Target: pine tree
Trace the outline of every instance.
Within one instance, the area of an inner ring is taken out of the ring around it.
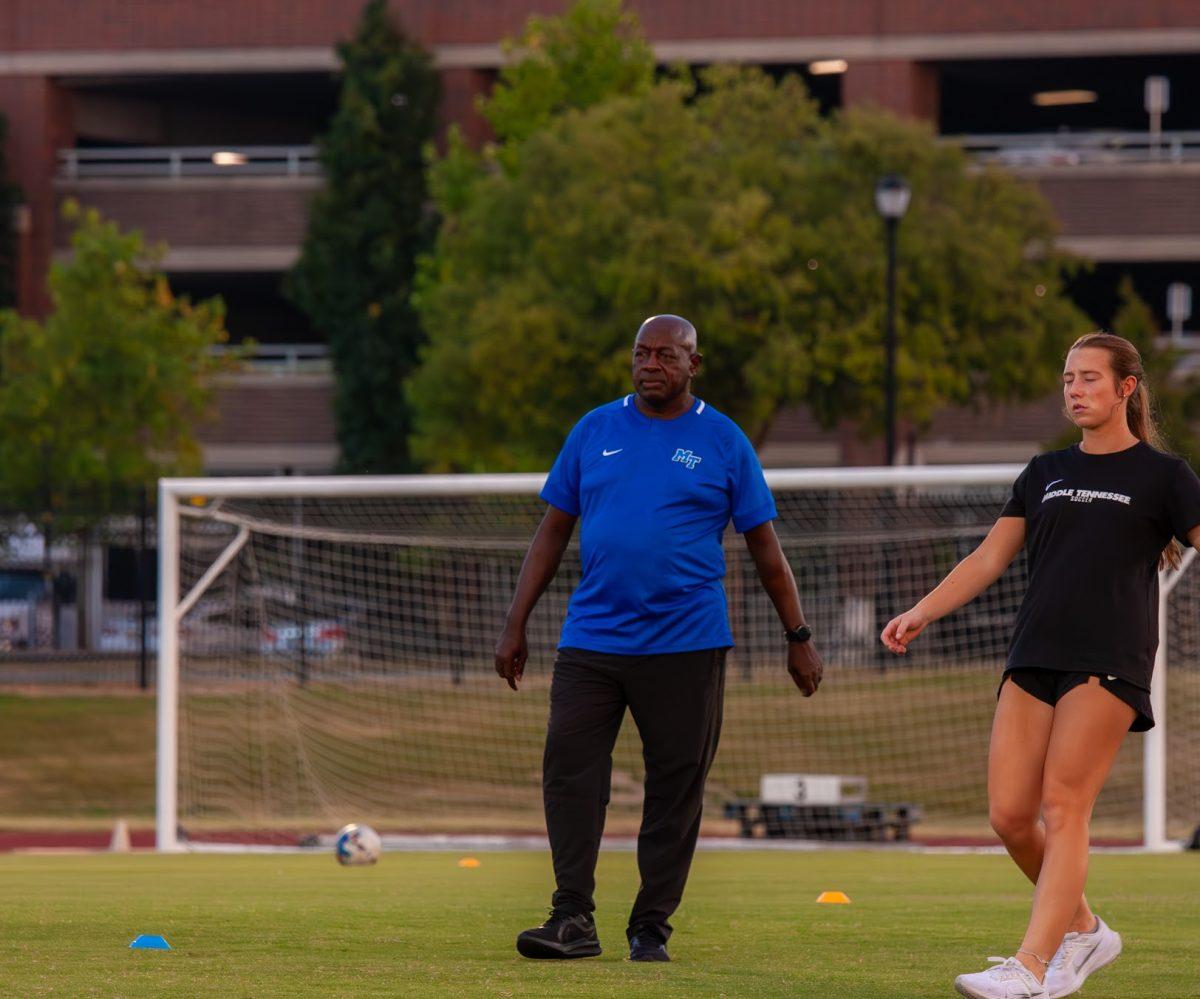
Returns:
[[[365,8],[354,37],[337,48],[343,66],[339,107],[318,144],[327,187],[313,201],[302,256],[286,282],[285,291],[327,338],[337,380],[335,410],[342,471],[361,473],[400,472],[412,468],[408,447],[410,420],[402,385],[414,366],[422,339],[418,319],[410,303],[416,257],[432,242],[432,217],[427,210],[424,155],[435,129],[440,84],[429,54],[402,34],[389,18],[385,0],[371,0]]]

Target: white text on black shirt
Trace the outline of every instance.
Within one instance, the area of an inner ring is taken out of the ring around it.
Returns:
[[[1056,498],[1065,497],[1074,502],[1090,503],[1094,500],[1106,500],[1121,503],[1127,505],[1131,503],[1131,496],[1115,492],[1084,489],[1065,488],[1047,492],[1043,497],[1042,502]]]

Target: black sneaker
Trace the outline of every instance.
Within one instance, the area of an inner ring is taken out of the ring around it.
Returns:
[[[524,957],[532,959],[570,959],[601,955],[601,949],[593,920],[590,915],[552,913],[541,926],[524,931],[518,935],[516,945],[518,952]]]
[[[667,962],[671,960],[667,952],[665,944],[656,938],[648,936],[633,936],[630,941],[630,960],[642,962]]]

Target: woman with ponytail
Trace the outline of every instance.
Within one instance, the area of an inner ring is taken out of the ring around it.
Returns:
[[[1010,498],[985,540],[922,600],[886,625],[880,640],[900,655],[925,627],[974,598],[1000,576],[1023,546],[1028,552],[1028,585],[1016,618],[992,729],[988,767],[990,822],[1018,867],[1036,885],[1030,922],[1015,955],[985,971],[957,977],[957,992],[975,999],[1054,999],[1077,992],[1089,974],[1118,958],[1122,938],[1093,913],[1085,896],[1091,810],[1127,731],[1144,731],[1154,726],[1149,690],[1157,641],[1158,569],[1179,564],[1179,543],[1200,544],[1200,481],[1185,461],[1164,452],[1153,421],[1149,391],[1136,347],[1117,335],[1093,332],[1078,339],[1067,353],[1062,380],[1066,414],[1081,431],[1080,444],[1034,457],[1017,479]]]

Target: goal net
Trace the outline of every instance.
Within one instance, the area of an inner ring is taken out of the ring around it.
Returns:
[[[542,475],[164,480],[160,488],[160,577],[158,843],[164,849],[210,841],[288,842],[356,820],[389,832],[537,833],[543,830],[539,777],[557,632],[580,571],[574,544],[531,620],[525,681],[515,694],[494,674],[492,652],[529,541],[546,507],[537,497]],[[827,670],[820,694],[805,700],[789,681],[781,628],[739,535],[728,533],[726,590],[736,646],[729,655],[723,730],[707,793],[705,832],[737,834],[736,805],[757,800],[764,774],[840,775],[866,780],[866,803],[919,809],[914,835],[932,841],[987,837],[985,751],[1007,640],[1024,585],[1023,555],[983,596],[927,630],[903,659],[884,652],[877,637],[887,619],[910,606],[979,542],[997,516],[1020,468],[1013,465],[955,468],[769,471],[779,510],[778,530]],[[1160,842],[1187,834],[1200,820],[1200,773],[1192,764],[1200,721],[1200,585],[1186,569],[1164,603],[1169,669],[1157,732],[1128,739],[1095,811],[1095,834]],[[636,730],[628,718],[614,752],[609,831],[633,832],[640,816],[643,768]]]

